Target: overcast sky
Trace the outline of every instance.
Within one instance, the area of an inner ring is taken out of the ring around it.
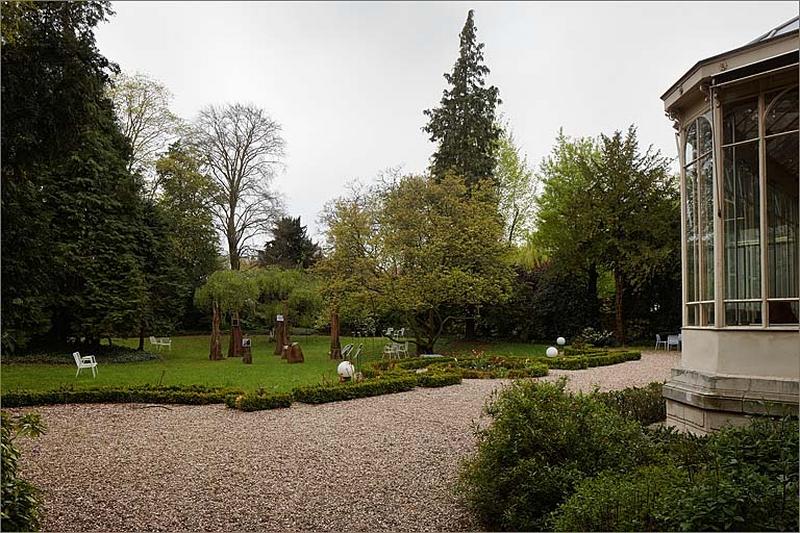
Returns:
[[[438,105],[445,83],[442,74],[451,70],[458,53],[458,37],[469,9],[474,9],[479,42],[485,43],[485,59],[491,71],[489,81],[500,89],[501,111],[510,122],[519,144],[534,167],[549,152],[559,127],[572,136],[594,136],[637,124],[642,144],[653,144],[671,157],[676,153],[674,134],[659,96],[698,60],[742,45],[798,14],[797,2],[653,2],[419,3],[113,2],[116,15],[96,31],[99,50],[128,72],[140,71],[160,80],[174,93],[174,111],[189,120],[205,105],[248,101],[262,107],[283,126],[287,147],[286,168],[274,183],[286,196],[288,211],[317,233],[317,216],[325,202],[341,194],[346,183],[354,179],[369,181],[385,168],[401,165],[406,172],[424,172],[434,147],[421,129],[426,122],[423,110]]]

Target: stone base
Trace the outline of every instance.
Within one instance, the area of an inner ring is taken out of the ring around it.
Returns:
[[[667,405],[667,424],[676,428],[696,434],[706,434],[717,430],[725,425],[744,425],[754,416],[783,416],[789,414],[798,415],[800,392],[800,380],[789,379],[720,375],[716,375],[684,369],[673,369],[671,379],[664,387],[663,392]]]

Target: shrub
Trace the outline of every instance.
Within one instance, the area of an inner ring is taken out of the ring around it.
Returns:
[[[452,385],[460,384],[462,381],[462,376],[458,373],[422,373],[417,375],[417,385],[421,387],[430,388],[442,387]]]
[[[147,361],[159,359],[159,355],[151,352],[119,345],[102,345],[92,348],[86,348],[78,346],[64,348],[56,350],[40,351],[11,354],[3,353],[3,364],[52,364],[75,365],[72,353],[79,350],[82,355],[94,355],[99,364],[125,363]]]
[[[776,421],[760,417],[746,427],[726,427],[707,438],[708,464],[694,476],[693,483],[683,487],[676,497],[665,506],[667,528],[694,531],[702,529],[711,530],[782,530],[797,531],[800,526],[797,518],[800,514],[798,474],[798,423],[796,418],[786,418]]]
[[[575,370],[601,366],[606,366],[628,361],[641,359],[641,352],[627,351],[612,352],[606,351],[597,355],[593,353],[587,356],[559,356],[543,360],[549,368],[568,370]]]
[[[17,474],[20,452],[14,444],[15,439],[20,436],[34,438],[46,431],[37,413],[31,413],[24,415],[12,416],[5,412],[0,413],[1,422],[0,435],[0,454],[2,465],[0,476],[2,480],[2,505],[0,509],[0,519],[4,531],[37,531],[40,523],[41,492],[29,482],[19,478]]]
[[[267,393],[262,390],[254,393],[240,394],[230,394],[226,396],[225,402],[228,407],[237,409],[248,412],[290,407],[293,399],[291,394],[281,393]]]
[[[137,387],[78,389],[65,388],[49,391],[11,391],[4,394],[0,400],[5,407],[17,407],[56,404],[81,403],[154,403],[203,405],[225,402],[226,395],[233,393],[241,393],[242,391],[229,389],[200,386],[196,385],[186,386],[158,386],[142,385]]]
[[[595,395],[598,400],[625,416],[638,421],[644,425],[649,425],[666,419],[666,403],[662,395],[663,383],[654,382],[642,388],[633,387],[618,391],[599,393]]]
[[[661,517],[664,503],[673,499],[678,488],[689,483],[689,479],[685,471],[679,469],[672,465],[642,467],[629,474],[606,472],[585,480],[579,484],[575,492],[556,512],[553,517],[553,530],[558,531],[654,531],[667,530]]]
[[[626,474],[606,473],[581,483],[575,493],[552,517],[556,530],[589,530],[624,531],[634,530],[667,531],[735,530],[740,531],[786,530],[798,531],[800,507],[798,500],[798,424],[796,419],[771,420],[761,417],[747,427],[727,427],[707,437],[696,437],[671,430],[651,431],[651,440],[661,448],[660,465],[636,470]]]
[[[613,333],[605,330],[598,331],[590,327],[586,327],[575,339],[574,343],[583,344],[587,344],[598,347],[610,346],[614,344]]]
[[[515,530],[535,530],[548,529],[547,516],[570,496],[579,482],[604,470],[623,472],[641,464],[647,464],[653,450],[641,426],[633,420],[626,419],[589,395],[572,395],[565,392],[565,380],[554,384],[520,381],[501,392],[487,408],[487,413],[494,418],[492,425],[478,432],[478,452],[463,466],[460,484],[468,504],[490,529]]]
[[[378,378],[360,382],[330,385],[323,385],[299,387],[293,390],[292,396],[295,401],[310,404],[318,404],[402,392],[412,390],[417,383],[417,378],[412,375],[400,377],[390,377],[383,379]]]

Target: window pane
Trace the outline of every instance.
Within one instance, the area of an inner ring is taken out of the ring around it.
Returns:
[[[768,106],[768,110],[766,114],[766,135],[799,129],[798,128],[798,88],[796,87],[784,93],[776,101],[775,99],[781,92],[772,93],[766,96],[766,101]]]
[[[713,195],[713,164],[710,156],[706,156],[699,161],[700,173],[698,197],[700,212],[700,234],[701,252],[703,256],[703,276],[702,299],[707,300],[714,299],[714,235],[713,228],[714,218]]]
[[[715,325],[714,306],[713,302],[706,304],[701,304],[701,309],[703,320],[703,325],[711,326]]]
[[[687,301],[698,301],[700,296],[699,289],[699,246],[697,200],[697,182],[696,163],[686,168],[686,202],[685,206],[686,212],[687,263],[687,277],[686,281],[687,293]]]
[[[798,318],[800,315],[800,304],[796,301],[768,301],[769,315],[769,319],[770,325],[794,325],[798,324]]]
[[[769,290],[769,298],[791,298],[800,296],[798,258],[800,251],[798,236],[800,230],[798,181],[798,151],[800,147],[798,143],[798,134],[794,133],[768,139],[766,143],[767,199],[767,223]]]
[[[711,151],[712,147],[712,134],[711,125],[709,121],[702,117],[698,119],[698,149],[700,154],[704,154]]]
[[[699,326],[699,314],[698,310],[699,304],[694,304],[692,305],[688,305],[688,311],[687,326]]]
[[[696,159],[697,155],[697,128],[696,123],[694,120],[687,129],[686,138],[684,164],[688,164]]]
[[[725,303],[726,319],[726,324],[730,326],[757,325],[762,324],[761,313],[761,302],[746,302],[744,303]]]
[[[758,142],[755,142],[723,149],[724,195],[724,212],[725,286],[727,299],[748,299],[761,297],[760,286],[760,235]]]
[[[748,100],[725,106],[723,117],[723,144],[733,143],[755,138],[758,136],[758,106],[756,97]]]

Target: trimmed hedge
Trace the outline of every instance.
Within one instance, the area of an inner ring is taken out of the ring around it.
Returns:
[[[251,394],[230,394],[226,396],[225,401],[226,406],[248,412],[263,410],[267,410],[290,407],[293,399],[292,394],[284,393],[272,393],[258,392]]]
[[[515,357],[489,356],[491,357],[468,357],[444,362],[440,361],[428,367],[432,369],[453,372],[460,372],[462,377],[466,379],[490,379],[540,377],[547,375],[549,369],[538,359],[526,359]]]
[[[391,377],[384,379],[377,379],[359,382],[331,385],[323,385],[299,387],[293,390],[292,396],[295,401],[310,404],[319,404],[395,393],[408,391],[413,389],[417,383],[416,376],[411,375],[407,377]]]
[[[547,359],[542,361],[550,368],[566,370],[575,370],[601,366],[606,366],[628,361],[641,359],[641,352],[627,351],[625,352],[606,352],[602,355],[572,356],[559,356]]]
[[[180,387],[176,386],[168,386],[164,387],[144,385],[139,387],[123,388],[101,388],[77,390],[67,389],[48,391],[13,391],[3,394],[0,398],[3,407],[19,407],[58,404],[79,403],[153,403],[203,405],[224,402],[227,395],[234,393],[243,393],[240,390],[197,386]]]
[[[459,384],[462,382],[462,376],[458,373],[421,373],[416,376],[418,387],[433,388]]]

